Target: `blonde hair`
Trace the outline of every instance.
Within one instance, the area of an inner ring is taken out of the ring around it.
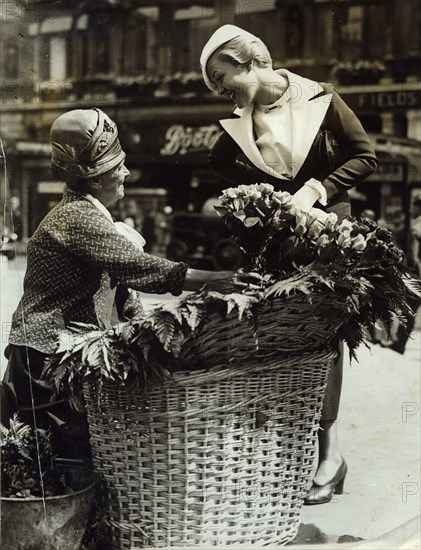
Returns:
[[[257,36],[252,42],[240,36],[230,40],[218,48],[209,58],[208,63],[212,59],[216,59],[223,62],[228,62],[234,66],[243,65],[247,65],[253,61],[258,67],[272,67],[272,59],[266,46]]]

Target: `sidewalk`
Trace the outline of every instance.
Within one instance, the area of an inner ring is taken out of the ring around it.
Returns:
[[[301,519],[302,523],[299,535],[297,550],[304,544],[325,543],[325,548],[335,547],[338,542],[348,542],[343,548],[389,548],[393,550],[400,546],[384,546],[376,542],[359,546],[357,540],[372,541],[391,531],[402,534],[402,543],[407,532],[401,526],[420,514],[420,442],[421,436],[420,403],[421,332],[419,310],[417,328],[403,356],[374,344],[370,350],[362,346],[358,351],[358,363],[345,361],[343,390],[338,428],[341,448],[349,469],[345,484],[345,494],[335,496],[331,503],[317,506],[304,506]],[[12,313],[19,299],[22,286],[25,263],[23,257],[8,263],[0,257],[1,281],[1,305],[2,325],[1,354],[5,347]],[[145,306],[149,307],[171,297],[167,296],[145,295]],[[3,374],[6,361],[2,358],[1,365]]]
[[[340,537],[349,535],[358,539],[372,540],[410,520],[420,513],[420,394],[421,334],[419,327],[408,344],[404,356],[375,344],[370,350],[362,346],[358,351],[358,362],[345,363],[343,389],[338,428],[341,448],[349,468],[343,495],[335,495],[331,503],[317,506],[304,506],[301,519],[303,524],[315,525],[326,537],[325,542],[341,542]]]

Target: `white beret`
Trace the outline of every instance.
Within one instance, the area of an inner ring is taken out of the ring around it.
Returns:
[[[206,65],[210,57],[220,46],[229,41],[240,36],[248,40],[256,40],[256,36],[234,25],[226,24],[217,29],[210,38],[203,48],[200,58],[200,62],[203,78],[205,83],[211,91],[216,91],[216,87],[209,78],[209,77],[206,71]]]

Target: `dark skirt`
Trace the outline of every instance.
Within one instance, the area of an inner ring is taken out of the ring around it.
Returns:
[[[89,434],[86,414],[76,411],[71,405],[67,399],[58,399],[52,390],[42,379],[42,372],[46,355],[39,351],[29,347],[8,344],[4,354],[8,360],[8,365],[3,379],[1,391],[2,395],[2,423],[7,425],[14,413],[18,413],[19,419],[32,426],[44,429],[51,429],[53,450],[59,457],[64,458],[90,460]]]

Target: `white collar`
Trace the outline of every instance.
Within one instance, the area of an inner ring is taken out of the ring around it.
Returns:
[[[114,221],[110,213],[104,205],[97,199],[90,194],[88,194],[90,193],[82,195],[106,216],[108,220],[114,223]]]
[[[293,178],[298,173],[310,150],[312,144],[332,99],[332,93],[325,94],[322,101],[309,101],[324,90],[322,86],[318,83],[290,72],[284,68],[275,72],[287,76],[289,83],[289,100],[291,108],[291,115],[294,119],[294,124],[292,128],[292,141],[291,145]],[[265,164],[256,145],[253,130],[253,117],[254,103],[242,108],[236,108],[234,112],[238,117],[219,120],[221,126],[236,142],[242,151],[256,167],[273,176],[273,169]],[[279,176],[280,180],[287,178]]]
[[[113,223],[116,230],[142,251],[144,246],[145,246],[146,242],[142,235],[133,228],[129,226],[123,222],[114,222],[114,221],[110,213],[104,205],[97,199],[90,194],[82,195],[107,217],[107,219]]]

